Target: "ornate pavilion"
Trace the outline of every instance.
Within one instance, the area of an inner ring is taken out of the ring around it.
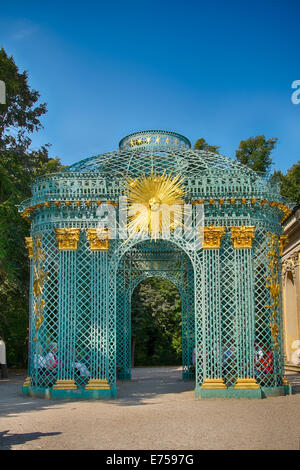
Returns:
[[[163,131],[142,131],[121,139],[118,150],[88,158],[73,165],[60,173],[38,178],[32,188],[32,197],[19,207],[20,214],[31,223],[31,236],[26,239],[31,273],[28,377],[23,386],[23,394],[56,398],[73,397],[90,399],[115,397],[117,393],[117,379],[131,379],[131,296],[137,285],[147,278],[158,277],[170,280],[177,288],[181,296],[182,314],[182,380],[194,380],[196,397],[262,397],[289,393],[290,387],[284,375],[280,279],[280,258],[285,242],[280,223],[290,215],[290,208],[280,195],[278,187],[266,178],[234,160],[218,154],[192,149],[188,139],[176,133]],[[161,219],[151,219],[153,212],[159,213],[163,204],[176,204],[169,226]],[[143,204],[145,212],[133,211],[134,204]]]

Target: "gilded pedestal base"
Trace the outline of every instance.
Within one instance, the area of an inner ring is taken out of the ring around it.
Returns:
[[[233,388],[236,389],[259,389],[260,387],[254,378],[238,378]]]
[[[85,388],[87,390],[110,390],[110,386],[107,381],[107,379],[95,379],[91,378]]]
[[[227,388],[222,378],[206,378],[204,381],[202,386],[201,389],[227,389]]]
[[[23,384],[23,387],[29,387],[31,384],[31,380],[29,376],[25,379],[25,380]]]
[[[60,379],[62,380],[57,380],[57,381],[53,387],[53,390],[76,390],[77,388],[77,386],[74,380]]]

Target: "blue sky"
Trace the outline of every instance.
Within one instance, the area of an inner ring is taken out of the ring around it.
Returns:
[[[44,130],[33,136],[33,146],[37,147],[48,142],[52,144],[50,156],[59,156],[65,165],[93,155],[116,149],[121,138],[132,132],[149,129],[171,130],[185,135],[194,143],[197,138],[204,137],[208,143],[221,146],[220,153],[233,157],[241,139],[260,134],[280,138],[273,156],[276,169],[286,170],[300,159],[300,105],[291,104],[292,82],[300,79],[300,3],[294,0],[250,1],[218,0],[209,2],[189,0],[111,1],[29,1],[2,2],[0,12],[0,44],[15,60],[21,71],[28,70],[30,85],[41,93],[41,101],[48,102],[48,113],[43,119]]]

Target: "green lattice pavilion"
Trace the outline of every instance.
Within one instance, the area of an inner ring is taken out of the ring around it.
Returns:
[[[289,392],[289,386],[283,374],[282,331],[280,284],[280,256],[284,241],[281,232],[281,222],[291,213],[288,204],[280,195],[279,188],[266,177],[231,159],[216,153],[192,149],[188,139],[176,133],[163,131],[142,131],[121,139],[119,150],[95,156],[76,163],[60,173],[39,177],[32,186],[32,196],[19,207],[20,214],[31,224],[31,235],[26,240],[30,261],[30,309],[28,377],[23,386],[23,394],[56,398],[103,399],[117,396],[117,379],[131,380],[131,299],[133,291],[140,282],[152,276],[167,279],[176,286],[181,296],[182,314],[182,380],[194,380],[196,397],[246,397],[260,398],[270,395],[282,395]],[[168,237],[159,224],[154,239],[146,218],[134,225],[135,236],[129,234],[128,216],[130,197],[138,202],[140,193],[142,202],[159,211],[164,200],[180,201],[184,224],[171,222]]]

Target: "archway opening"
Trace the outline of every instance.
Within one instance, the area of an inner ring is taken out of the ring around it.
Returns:
[[[182,317],[181,296],[176,286],[170,280],[153,277],[142,281],[134,290],[131,301],[131,367],[146,366],[180,366],[182,363]]]
[[[172,364],[178,367],[179,373],[184,380],[194,380],[195,374],[195,366],[193,362],[193,351],[195,346],[194,283],[194,271],[191,261],[182,248],[171,242],[162,240],[155,243],[147,240],[127,248],[120,259],[116,277],[116,377],[120,380],[129,380],[133,377],[131,373],[132,363],[136,366],[154,367]],[[138,338],[139,329],[143,329],[142,338]],[[132,312],[132,301],[135,305]]]

